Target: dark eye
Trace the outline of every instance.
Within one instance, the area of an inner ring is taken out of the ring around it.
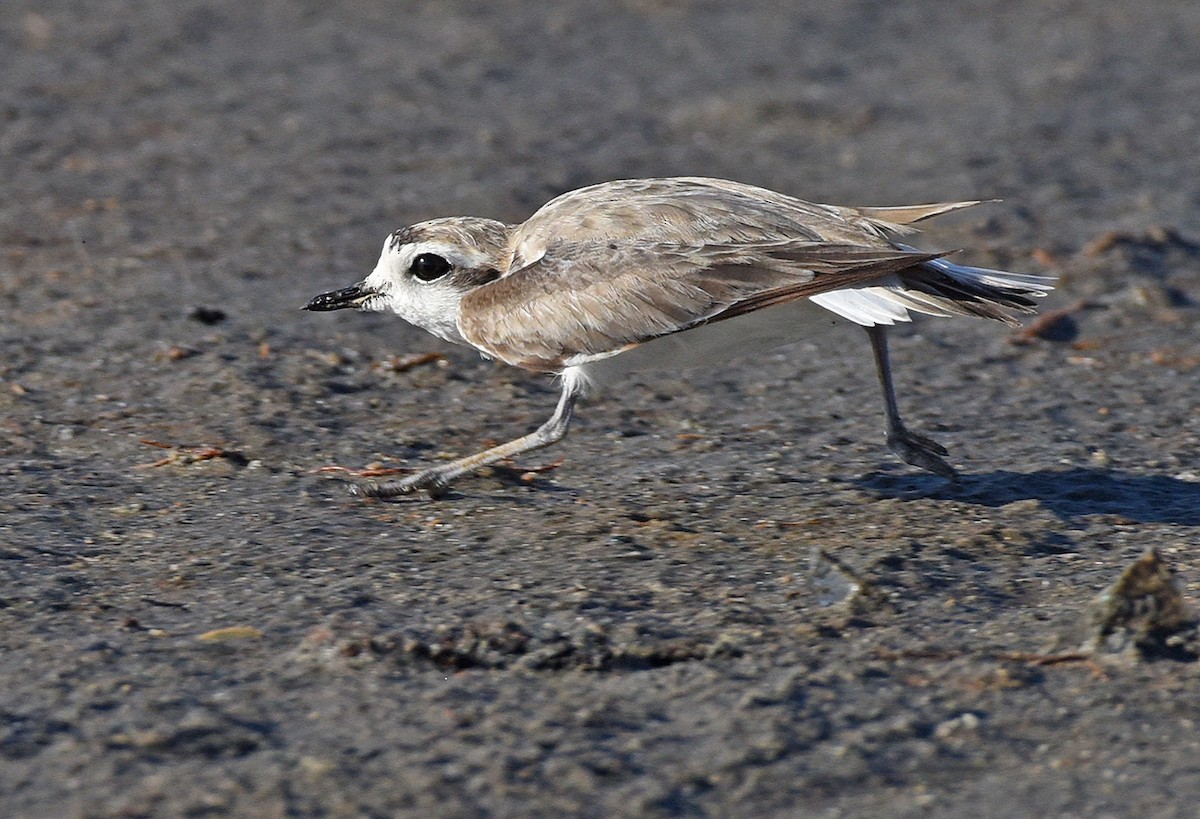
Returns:
[[[411,265],[410,271],[414,277],[423,281],[431,281],[441,277],[450,271],[452,265],[444,258],[434,253],[422,253],[415,257]]]

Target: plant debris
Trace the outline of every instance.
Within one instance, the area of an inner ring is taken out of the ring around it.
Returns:
[[[170,465],[185,465],[215,459],[224,459],[238,466],[246,466],[250,460],[243,452],[210,445],[178,445],[147,439],[140,439],[142,444],[162,449],[170,450],[170,454],[153,462],[135,465],[138,469],[155,468]]]

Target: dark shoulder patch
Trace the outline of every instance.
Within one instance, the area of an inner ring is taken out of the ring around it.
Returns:
[[[494,268],[478,268],[470,270],[465,270],[461,271],[460,280],[472,288],[481,286],[497,280],[501,277],[501,272]]]

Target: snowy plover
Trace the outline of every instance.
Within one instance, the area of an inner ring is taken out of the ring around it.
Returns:
[[[892,241],[889,237],[914,231],[910,223],[979,203],[959,202],[899,207],[842,207],[811,203],[753,186],[703,177],[609,181],[555,197],[519,226],[473,217],[439,218],[396,231],[387,238],[377,267],[363,282],[314,297],[304,309],[320,311],[354,308],[392,312],[443,339],[472,347],[484,355],[515,366],[560,375],[562,392],[552,417],[534,432],[499,446],[397,480],[359,486],[356,491],[371,497],[392,497],[419,490],[436,494],[457,478],[482,466],[561,440],[585,385],[631,369],[675,368],[763,350],[803,338],[840,317],[866,328],[884,395],[887,445],[904,461],[942,476],[955,477],[942,445],[905,427],[897,408],[886,346],[886,326],[910,319],[909,311],[938,316],[975,315],[1016,325],[1012,312],[1033,313],[1034,300],[1053,288],[1050,278],[963,266]]]

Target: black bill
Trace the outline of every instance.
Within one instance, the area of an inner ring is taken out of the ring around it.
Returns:
[[[369,299],[377,295],[376,291],[366,288],[361,282],[352,286],[334,291],[323,293],[312,298],[302,309],[312,311],[330,311],[334,310],[360,307]]]

